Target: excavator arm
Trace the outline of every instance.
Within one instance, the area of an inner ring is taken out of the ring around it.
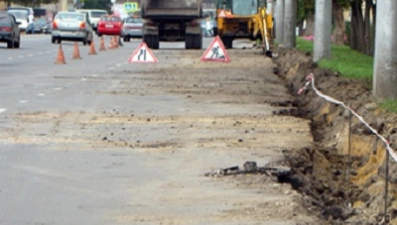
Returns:
[[[260,36],[261,38],[262,45],[266,54],[266,55],[271,54],[270,49],[270,45],[272,38],[272,32],[273,26],[272,15],[266,13],[266,7],[265,9],[264,7],[259,9],[257,14],[253,15],[253,16],[249,24],[250,31],[251,30],[253,30],[253,37],[255,37]]]

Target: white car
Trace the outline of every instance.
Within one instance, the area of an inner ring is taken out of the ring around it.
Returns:
[[[25,31],[27,29],[29,22],[28,16],[28,12],[26,10],[12,9],[13,10],[8,10],[8,13],[12,14],[15,18],[19,25],[20,30]]]
[[[76,11],[89,14],[88,15],[88,18],[94,31],[97,32],[97,25],[101,17],[101,16],[106,15],[109,13],[105,10],[97,9],[78,9],[80,10],[76,10]]]

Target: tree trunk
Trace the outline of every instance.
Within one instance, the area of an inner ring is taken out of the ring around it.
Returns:
[[[339,45],[344,45],[345,43],[345,25],[344,14],[343,16],[344,11],[342,7],[337,3],[334,3],[333,6],[333,15],[335,27],[332,36],[333,34],[333,43]]]
[[[366,48],[365,45],[365,30],[363,14],[362,9],[362,0],[355,0],[351,2],[352,16],[352,20],[351,27],[352,25],[351,32],[352,34],[350,42],[351,44],[351,48],[363,53],[365,53]]]
[[[355,2],[353,1],[349,4],[351,4],[350,11],[351,9],[351,18],[350,29],[349,44],[351,49],[357,50],[357,41],[356,39],[358,31],[357,30],[357,13],[355,9]]]
[[[364,34],[365,42],[365,51],[364,53],[368,55],[372,55],[372,46],[373,44],[371,34],[371,17],[370,19],[371,4],[372,0],[366,0],[365,5],[365,11],[364,26],[364,30],[365,36]]]
[[[373,3],[372,6],[372,11],[373,25],[373,29],[372,33],[373,31],[373,37],[375,43],[376,24],[376,12],[377,14],[376,9],[376,4]]]
[[[376,5],[373,0],[367,0],[368,7],[369,6],[370,6],[372,14],[372,20],[370,24],[371,27],[372,25],[372,29],[370,26],[370,32],[369,30],[370,38],[371,49],[370,54],[372,56],[374,56],[375,46],[375,39],[376,21]]]
[[[306,27],[304,35],[307,36],[313,36],[314,34],[314,14],[310,14],[306,19]]]

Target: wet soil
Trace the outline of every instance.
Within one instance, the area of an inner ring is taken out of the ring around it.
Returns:
[[[397,224],[396,177],[397,164],[393,159],[389,160],[390,164],[389,183],[386,207],[387,212],[385,220],[384,214],[385,204],[385,177],[386,153],[385,145],[367,128],[355,117],[351,117],[349,112],[340,106],[326,101],[316,95],[310,87],[298,96],[299,89],[303,87],[306,81],[306,76],[310,73],[314,74],[315,86],[323,93],[343,102],[357,112],[367,122],[383,136],[391,141],[391,145],[395,150],[396,128],[396,115],[387,112],[379,107],[376,100],[371,94],[371,85],[370,81],[343,78],[339,73],[318,68],[312,61],[310,53],[281,49],[278,57],[274,59],[275,67],[273,72],[283,79],[293,98],[298,110],[291,112],[285,112],[286,115],[292,115],[310,120],[310,127],[313,138],[313,145],[306,148],[289,149],[285,155],[291,167],[291,175],[285,180],[303,195],[303,202],[306,207],[315,207],[314,213],[329,224]]]

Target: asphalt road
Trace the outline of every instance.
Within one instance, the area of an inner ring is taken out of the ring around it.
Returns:
[[[311,140],[307,121],[289,117],[273,118],[272,113],[275,108],[263,103],[267,96],[280,100],[288,100],[288,96],[280,81],[272,77],[266,78],[271,86],[263,87],[263,72],[271,74],[271,63],[267,62],[266,67],[255,69],[253,75],[241,66],[251,62],[254,67],[259,65],[250,61],[252,51],[239,56],[244,63],[236,64],[201,64],[200,58],[204,51],[183,50],[184,43],[161,43],[160,50],[153,51],[160,61],[156,64],[131,64],[126,62],[142,40],[134,40],[117,49],[98,52],[99,39],[95,39],[97,55],[88,55],[89,47],[80,44],[79,48],[82,59],[72,60],[73,43],[62,43],[67,65],[54,65],[58,52],[58,45],[51,44],[49,35],[22,36],[21,49],[6,49],[4,44],[0,47],[0,224],[15,225],[37,225],[62,224],[66,225],[135,224],[203,225],[216,224],[295,224],[296,219],[283,215],[274,219],[273,204],[259,212],[256,217],[251,217],[244,211],[246,207],[266,201],[290,204],[292,197],[283,195],[284,187],[273,186],[265,193],[236,188],[234,184],[217,182],[202,175],[212,168],[232,166],[254,159],[265,163],[280,155],[281,149],[287,146],[307,146]],[[294,135],[288,138],[288,144],[281,138],[291,131]],[[231,52],[235,63],[239,62],[238,52]],[[208,46],[212,39],[206,39],[203,46]],[[270,152],[264,152],[263,148],[274,149]],[[212,96],[202,95],[203,90]],[[223,88],[222,85],[234,88]]]
[[[82,60],[72,60],[73,42],[66,42],[62,44],[67,65],[54,65],[59,50],[57,45],[50,44],[50,35],[27,35],[22,37],[21,48],[10,50],[3,46],[0,50],[3,58],[0,62],[0,89],[1,99],[0,110],[2,134],[0,162],[0,224],[114,224],[113,218],[109,221],[109,211],[116,210],[124,202],[126,193],[118,189],[129,189],[126,180],[132,181],[133,185],[145,185],[146,181],[140,181],[133,177],[152,176],[151,172],[160,175],[158,169],[140,171],[135,169],[142,167],[139,155],[126,155],[124,151],[98,152],[78,152],[77,155],[67,153],[70,147],[56,145],[43,149],[42,144],[47,145],[52,142],[43,140],[36,144],[31,141],[18,141],[20,135],[13,136],[8,127],[26,129],[19,123],[17,114],[40,112],[58,113],[77,112],[111,111],[123,107],[127,107],[128,99],[118,100],[97,95],[92,92],[114,90],[119,81],[96,82],[92,85],[91,80],[106,79],[106,75],[117,69],[122,70],[132,66],[126,62],[136,47],[140,44],[140,40],[133,40],[118,51],[99,52],[97,47],[97,55],[88,55],[89,47],[78,44]],[[27,135],[38,135],[37,139],[44,139],[47,133],[51,133],[52,124],[41,123],[29,130]],[[80,135],[72,130],[62,130],[69,135]],[[181,43],[177,43],[171,47],[182,47]],[[90,170],[97,170],[94,174],[86,174]],[[18,119],[11,121],[9,117]],[[66,151],[59,151],[60,148]]]

